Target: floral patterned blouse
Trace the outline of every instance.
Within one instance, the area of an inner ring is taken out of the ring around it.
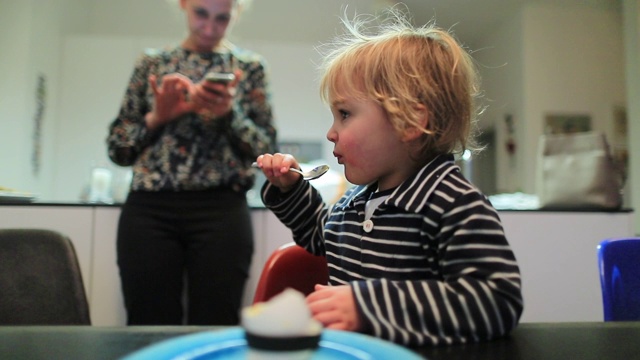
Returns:
[[[231,46],[227,49],[206,53],[194,52],[178,47],[161,50],[147,50],[137,61],[117,117],[111,125],[107,143],[109,156],[114,163],[123,166],[133,166],[132,191],[176,191],[203,190],[222,187],[226,187],[244,193],[254,185],[256,170],[251,168],[251,164],[259,154],[276,151],[276,131],[273,125],[268,76],[264,59],[259,55],[250,51]],[[198,83],[208,71],[228,72],[236,68],[243,70],[242,78],[238,84],[232,111],[229,116],[205,122],[198,114],[190,113],[153,131],[146,129],[144,117],[151,110],[154,99],[152,90],[148,83],[149,75],[156,74],[158,79],[167,74],[179,73]]]

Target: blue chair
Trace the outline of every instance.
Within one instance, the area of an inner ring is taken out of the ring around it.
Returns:
[[[640,238],[614,238],[601,241],[598,247],[598,260],[602,292],[604,313],[604,321],[633,321],[640,320]]]

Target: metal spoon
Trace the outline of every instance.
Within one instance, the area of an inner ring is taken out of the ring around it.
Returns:
[[[316,179],[320,177],[326,173],[329,169],[329,165],[321,165],[316,167],[309,171],[303,171],[293,168],[289,168],[289,171],[295,172],[301,175],[302,175],[303,179],[306,180],[311,180]],[[251,166],[255,168],[259,168],[257,162],[253,162]]]

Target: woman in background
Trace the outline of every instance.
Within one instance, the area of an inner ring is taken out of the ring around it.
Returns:
[[[107,141],[109,156],[114,163],[134,168],[130,192],[121,212],[117,237],[117,256],[129,325],[183,324],[185,318],[183,311],[183,290],[186,289],[186,323],[201,325],[230,325],[238,323],[241,301],[253,251],[252,223],[245,193],[254,185],[255,173],[249,166],[259,154],[276,151],[276,132],[273,122],[265,60],[258,54],[235,47],[224,38],[245,5],[246,0],[180,0],[179,5],[186,15],[189,35],[179,45],[168,49],[147,51],[138,59],[116,119],[111,125]],[[204,77],[211,72],[234,73],[235,79],[227,83],[208,81]]]

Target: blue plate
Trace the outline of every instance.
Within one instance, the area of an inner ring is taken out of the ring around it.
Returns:
[[[171,359],[190,360],[221,359],[247,359],[250,351],[245,340],[245,331],[239,327],[234,327],[226,330],[201,332],[182,336],[156,343],[126,356],[123,360],[167,360]],[[401,359],[405,360],[422,359],[418,354],[390,342],[382,340],[366,335],[350,332],[331,330],[323,330],[319,346],[308,359],[317,360],[332,359],[336,360],[357,359]]]

